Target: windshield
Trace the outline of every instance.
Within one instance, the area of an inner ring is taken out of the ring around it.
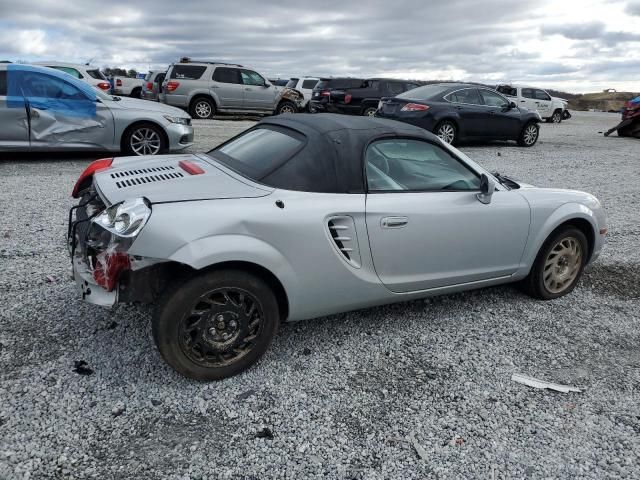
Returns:
[[[245,133],[208,153],[221,163],[249,178],[256,181],[260,181],[266,176],[285,162],[302,146],[303,141],[293,131],[290,135],[279,130],[258,127]]]
[[[434,85],[428,85],[416,88],[400,94],[396,96],[398,98],[420,100],[426,100],[440,95],[446,91],[451,87],[448,85],[432,84]]]
[[[286,85],[286,88],[290,88],[292,89],[296,87],[298,80],[297,78],[293,78],[289,80]]]
[[[86,73],[90,76],[95,79],[107,80],[107,79],[103,73],[98,69],[94,69],[92,70],[87,70]]]

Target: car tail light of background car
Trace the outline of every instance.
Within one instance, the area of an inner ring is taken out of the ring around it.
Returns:
[[[101,90],[108,91],[112,88],[111,87],[110,83],[106,82],[101,82],[97,84],[97,87],[101,89]]]
[[[178,87],[179,86],[179,82],[173,81],[169,81],[168,83],[167,81],[166,88],[167,92],[171,92],[175,91]]]
[[[147,82],[146,87],[147,90],[149,91],[153,90],[153,82]]]
[[[73,189],[72,194],[72,198],[78,198],[78,194],[80,190],[84,190],[84,185],[88,179],[89,179],[98,171],[104,170],[110,168],[113,162],[113,158],[104,158],[97,160],[93,161],[82,173],[78,179]]]
[[[116,86],[120,87],[124,84],[123,83],[121,79],[116,79]]]
[[[328,90],[324,90],[320,92],[320,96],[325,97],[329,97],[330,95],[330,91]]]
[[[410,112],[425,111],[429,109],[428,105],[412,103],[407,103],[409,104],[405,104],[402,108],[401,111],[406,112]]]

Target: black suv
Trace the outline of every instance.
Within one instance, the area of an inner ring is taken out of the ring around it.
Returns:
[[[378,78],[365,79],[349,78],[321,79],[313,90],[311,101],[312,111],[337,113],[372,116],[376,113],[380,99],[384,97],[392,97],[404,92],[419,87],[418,83],[402,80]]]

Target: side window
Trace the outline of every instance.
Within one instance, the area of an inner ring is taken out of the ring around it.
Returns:
[[[207,67],[203,66],[189,65],[175,64],[171,72],[170,79],[189,79],[193,80],[200,79],[204,73]]]
[[[533,89],[527,88],[522,88],[522,97],[531,99],[535,99],[535,94]]]
[[[214,81],[222,83],[237,84],[241,83],[239,74],[237,69],[224,67],[217,67],[214,72],[212,77]]]
[[[474,88],[468,88],[459,90],[450,94],[446,98],[450,101],[455,103],[459,103],[475,105],[482,105],[483,103],[478,93],[478,90]]]
[[[376,141],[369,146],[366,153],[366,173],[369,192],[387,191],[470,191],[479,189],[480,181],[476,174],[457,159],[442,148],[428,142],[408,139],[395,138]]]
[[[313,89],[316,85],[318,82],[318,80],[314,80],[313,79],[309,80],[304,80],[302,84],[302,88],[305,89]]]
[[[545,91],[538,89],[536,89],[535,92],[535,96],[537,100],[543,100],[547,101],[551,100],[551,98]]]
[[[78,88],[60,79],[50,76],[34,72],[25,72],[22,77],[22,82],[21,87],[26,97],[35,97],[51,99],[66,100],[85,100],[88,98]]]
[[[404,86],[402,83],[394,82],[387,82],[387,87],[389,92],[395,95],[402,93],[405,91]]]
[[[73,76],[74,77],[79,79],[83,78],[79,71],[73,68],[68,67],[56,66],[51,66],[48,68],[53,68],[57,70],[62,71]]]
[[[7,94],[7,74],[6,70],[0,70],[0,96],[6,96]]]
[[[507,85],[500,85],[502,86],[498,86],[496,90],[504,95],[510,96],[513,97],[517,97],[517,89],[509,86]]]
[[[241,73],[242,83],[246,85],[264,86],[265,82],[264,78],[256,72],[248,70],[242,70]]]
[[[505,108],[510,104],[505,98],[498,94],[494,92],[488,90],[480,89],[480,93],[484,101],[484,104],[488,106]]]

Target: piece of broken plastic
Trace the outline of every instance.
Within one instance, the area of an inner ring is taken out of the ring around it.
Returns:
[[[581,393],[582,390],[572,386],[557,384],[538,379],[528,376],[514,373],[511,378],[513,382],[514,381],[534,388],[543,389],[548,389],[553,390],[564,393],[573,392]]]

